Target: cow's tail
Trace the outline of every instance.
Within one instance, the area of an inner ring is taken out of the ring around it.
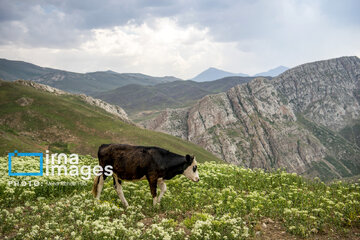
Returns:
[[[96,176],[94,179],[94,181],[92,189],[92,193],[95,198],[97,197],[97,193],[98,185],[100,180],[100,176],[103,176],[101,175],[99,176]]]

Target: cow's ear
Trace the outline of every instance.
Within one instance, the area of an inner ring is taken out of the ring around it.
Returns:
[[[191,163],[193,159],[190,155],[187,154],[185,158],[186,158],[186,162]]]

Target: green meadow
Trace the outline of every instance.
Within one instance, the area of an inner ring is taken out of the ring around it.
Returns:
[[[3,177],[0,186],[0,234],[3,238],[20,239],[242,239],[280,236],[287,239],[328,237],[341,238],[358,238],[360,223],[360,183],[351,183],[337,182],[327,185],[316,179],[311,181],[297,175],[279,171],[268,173],[261,170],[251,170],[225,164],[210,162],[199,164],[200,182],[194,183],[183,176],[179,176],[167,182],[168,189],[159,206],[153,208],[152,199],[147,181],[131,182],[123,182],[124,194],[130,206],[124,209],[113,188],[111,179],[107,179],[99,202],[95,200],[91,194],[92,178],[87,180],[80,177],[63,176],[21,177],[7,177],[7,158],[3,157],[0,160],[0,171]],[[39,162],[34,158],[26,157],[17,160],[17,171],[37,171]],[[98,160],[90,156],[81,156],[79,166],[84,165],[96,166]]]

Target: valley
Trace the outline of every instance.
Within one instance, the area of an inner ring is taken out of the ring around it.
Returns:
[[[170,149],[174,149],[174,144],[182,139],[188,144],[193,144],[190,148],[184,147],[183,150],[195,147],[205,156],[206,150],[214,154],[209,159],[221,159],[228,163],[253,169],[258,168],[268,170],[283,168],[287,171],[297,173],[311,178],[318,177],[324,181],[353,177],[360,175],[360,137],[359,133],[360,109],[360,60],[356,57],[343,57],[304,64],[287,70],[278,76],[272,77],[256,77],[230,76],[215,80],[198,82],[189,80],[185,81],[174,78],[152,78],[139,74],[125,75],[109,71],[84,74],[72,73],[40,67],[26,63],[17,63],[7,70],[2,70],[2,76],[7,76],[12,80],[16,76],[32,79],[34,83],[19,81],[12,83],[2,82],[2,148],[15,147],[22,141],[25,150],[35,146],[43,149],[47,148],[68,151],[78,151],[82,154],[94,154],[94,146],[103,142],[123,142],[135,144],[154,144],[159,141],[167,147],[169,135],[162,135],[158,132],[174,135]],[[85,106],[86,102],[104,108],[100,112],[88,110],[90,106]],[[150,135],[162,136],[164,142],[157,137],[149,138],[146,130],[137,127],[138,124],[152,131]],[[72,92],[90,93],[91,97],[66,93],[66,89]],[[68,76],[54,78],[59,72]],[[113,124],[114,113],[119,117]],[[119,76],[124,76],[127,84],[122,81]],[[61,91],[51,87],[60,86]],[[43,99],[35,98],[39,93]],[[97,92],[88,89],[92,86]],[[93,80],[97,85],[90,85]],[[61,99],[59,106],[56,99]],[[8,91],[16,91],[16,95]],[[97,87],[101,82],[102,88]],[[30,93],[34,97],[27,97]]]

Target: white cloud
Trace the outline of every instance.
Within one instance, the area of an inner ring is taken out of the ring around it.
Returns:
[[[253,74],[281,65],[292,67],[306,62],[348,55],[359,55],[360,21],[358,11],[359,1],[345,0],[340,3],[322,0],[316,1],[277,0],[275,1],[261,0],[181,1],[159,1],[155,3],[145,1],[90,1],[86,0],[68,1],[30,1],[13,0],[0,3],[0,57],[28,61],[39,65],[81,72],[111,69],[120,72],[140,72],[157,76],[172,75],[186,79],[211,66],[234,72]]]
[[[176,20],[168,18],[160,18],[154,20],[151,24],[145,23],[138,25],[131,22],[124,26],[118,26],[107,29],[96,29],[92,30],[92,37],[83,43],[77,48],[70,49],[30,48],[16,48],[13,46],[3,47],[0,51],[0,55],[6,55],[15,56],[42,66],[63,68],[68,70],[84,72],[98,70],[105,70],[110,69],[121,72],[140,72],[156,76],[171,75],[186,79],[190,78],[198,73],[200,69],[204,69],[210,66],[214,66],[222,68],[227,68],[232,65],[234,71],[237,64],[229,64],[230,59],[239,59],[247,54],[238,49],[235,42],[229,42],[223,43],[214,41],[206,28],[199,29],[193,26],[182,27],[177,24]]]

